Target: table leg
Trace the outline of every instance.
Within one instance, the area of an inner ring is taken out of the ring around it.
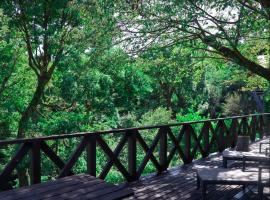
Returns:
[[[223,157],[223,167],[226,168],[227,168],[227,158]]]
[[[206,200],[206,195],[207,185],[203,182],[201,182],[202,188],[202,200]]]
[[[197,189],[201,188],[200,187],[200,183],[201,181],[197,173]]]
[[[259,183],[258,186],[258,198],[259,200],[263,200],[263,187],[261,183]]]

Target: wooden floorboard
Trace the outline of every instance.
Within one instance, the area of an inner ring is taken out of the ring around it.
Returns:
[[[104,180],[101,180],[87,174],[82,174],[80,175],[75,175],[68,177],[62,178],[52,181],[45,183],[41,183],[23,188],[15,189],[11,191],[1,192],[0,195],[0,199],[7,200],[46,200],[44,199],[53,200],[64,200],[64,199],[68,200],[75,199],[84,200],[88,200],[92,199],[94,200],[103,199],[116,200],[120,198],[132,195],[133,193],[131,190],[105,182]]]
[[[132,183],[127,186],[134,191],[134,195],[124,199],[127,200],[138,200],[142,199],[151,200],[172,200],[176,199],[191,200],[201,200],[201,191],[196,189],[196,168],[207,167],[215,168],[222,167],[222,155],[217,153],[216,153],[209,156],[208,158],[195,161],[191,164],[179,167],[173,168],[164,173],[160,175],[150,175],[141,179],[139,182]],[[242,191],[242,186],[225,186],[217,185],[215,186],[209,186],[208,190],[207,199],[212,200],[240,200],[236,197],[242,196],[240,199],[251,200],[256,199],[257,195],[252,192],[244,192],[243,195],[239,195]],[[228,161],[228,167],[234,168],[237,167],[241,167],[241,163],[237,162]],[[259,151],[259,141],[251,145],[251,150]],[[270,199],[268,197],[265,199]]]

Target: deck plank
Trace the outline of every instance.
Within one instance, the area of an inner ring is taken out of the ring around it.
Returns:
[[[115,199],[119,199],[120,197],[124,197],[134,194],[130,189],[108,183],[95,177],[91,176],[87,174],[81,174],[79,175],[75,175],[68,177],[62,178],[44,183],[40,183],[35,185],[30,186],[0,193],[0,199],[11,200],[24,200],[28,199],[35,200],[47,200],[72,199],[89,200],[104,199],[109,198],[110,200]]]
[[[137,182],[129,184],[129,188],[134,191],[134,195],[124,199],[127,200],[138,200],[142,199],[153,200],[172,200],[176,199],[191,200],[201,200],[201,191],[196,189],[196,169],[204,167],[217,168],[222,167],[222,154],[218,153],[215,153],[204,159],[197,160],[190,164],[183,166],[170,169],[166,172],[160,175],[150,175],[144,178]],[[209,186],[208,189],[207,199],[212,200],[222,200],[235,199],[236,195],[242,191],[242,186],[237,186],[217,185],[215,186]],[[242,166],[240,162],[228,161],[228,167],[233,168],[238,168]],[[251,144],[251,150],[259,152],[259,142]],[[254,199],[254,193],[249,194],[247,193],[243,198],[248,200]],[[269,139],[265,139],[261,141],[268,140]]]

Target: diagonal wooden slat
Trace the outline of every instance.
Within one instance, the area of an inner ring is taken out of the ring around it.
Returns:
[[[139,144],[140,144],[146,154],[149,150],[149,147],[148,146],[142,137],[139,132],[137,132],[136,137]],[[150,160],[151,160],[158,171],[162,171],[162,168],[157,160],[153,154],[152,152],[150,155],[149,153]]]
[[[203,135],[203,127],[201,131],[201,132],[197,138],[197,136],[192,126],[190,129],[190,131],[191,135],[195,141],[195,144],[191,153],[191,157],[193,160],[196,153],[198,148],[199,148],[201,155],[205,155],[206,154],[200,143],[202,139]]]
[[[45,141],[41,141],[40,144],[41,149],[45,154],[48,158],[50,158],[53,163],[60,169],[64,168],[65,164],[59,156],[47,145]],[[71,175],[75,174],[70,170],[68,173],[68,176]]]
[[[80,143],[76,149],[73,153],[68,161],[65,165],[60,172],[59,176],[56,178],[61,178],[69,175],[69,173],[72,168],[78,159],[82,152],[85,148],[87,144],[88,140],[87,141],[87,136],[85,136]]]
[[[184,163],[188,163],[188,160],[185,155],[181,147],[180,148],[180,143],[183,136],[185,132],[185,128],[186,129],[183,125],[182,127],[179,134],[177,138],[174,135],[171,130],[172,129],[168,129],[168,135],[171,139],[174,145],[174,146],[169,153],[168,158],[167,166],[168,168],[169,164],[171,161],[177,149],[180,159],[182,159]]]
[[[137,135],[137,137],[138,141],[145,151],[146,154],[141,164],[138,169],[137,174],[139,176],[141,175],[146,165],[150,159],[152,159],[151,160],[155,166],[159,173],[162,172],[162,168],[161,166],[156,159],[153,154],[153,152],[158,143],[158,142],[160,138],[160,128],[159,130],[150,147],[150,149],[147,145],[141,136],[139,132]]]
[[[97,136],[97,141],[102,150],[103,150],[112,161],[114,164],[122,174],[127,181],[131,181],[131,178],[127,170],[126,169],[115,155],[104,140],[102,139],[100,135]]]
[[[219,140],[217,138],[217,132],[219,128],[217,125],[216,129],[214,129],[212,123],[210,123],[209,126],[209,130],[212,134],[212,136],[209,146],[210,149],[213,148],[213,147],[216,141],[217,146],[219,146]]]
[[[124,135],[123,135],[119,143],[115,149],[113,153],[116,158],[118,157],[123,148],[127,141],[128,137],[126,134]],[[109,157],[109,160],[102,171],[99,176],[99,178],[104,179],[105,179],[105,178],[109,172],[114,163],[113,158]]]
[[[4,183],[3,180],[7,180],[11,174],[14,169],[16,168],[19,163],[24,157],[27,153],[31,147],[29,143],[24,143],[19,149],[13,157],[5,167],[1,173],[0,176],[0,186],[5,184]]]

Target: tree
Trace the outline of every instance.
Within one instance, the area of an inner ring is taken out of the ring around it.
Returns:
[[[258,55],[269,56],[270,48],[270,30],[270,4],[268,0],[250,0],[246,1],[242,0],[200,0],[194,1],[184,0],[176,1],[172,0],[166,1],[154,1],[148,0],[137,3],[136,9],[125,15],[120,11],[121,30],[123,31],[125,40],[128,41],[128,47],[133,51],[137,50],[130,47],[132,46],[138,49],[146,48],[150,46],[154,43],[158,43],[162,46],[170,46],[180,43],[184,41],[199,40],[205,44],[204,48],[195,48],[193,49],[206,51],[214,55],[222,56],[225,60],[229,60],[270,81],[270,66],[265,66],[258,61]],[[258,43],[267,44],[262,46],[257,55],[250,55],[249,50],[253,45]],[[130,43],[131,39],[132,45]]]
[[[106,6],[106,1],[101,4],[99,1],[90,4],[87,0],[86,2],[63,0],[65,1],[41,1],[33,3],[31,0],[22,1],[18,1],[2,1],[1,6],[5,12],[11,19],[10,25],[13,30],[20,33],[26,47],[28,58],[28,64],[31,70],[35,73],[37,81],[35,91],[31,100],[24,109],[21,114],[21,118],[18,124],[18,138],[24,137],[27,127],[28,122],[42,100],[42,97],[47,84],[51,79],[55,70],[61,61],[65,59],[73,51],[83,53],[86,49],[95,48],[95,45],[100,45],[97,39],[93,39],[92,35],[97,33],[97,27],[101,29],[101,21],[105,27],[106,20],[96,17],[101,14],[103,8],[99,5]]]
[[[23,1],[19,0],[10,1],[6,0],[0,2],[0,7],[9,19],[9,27],[12,32],[17,33],[18,38],[23,41],[27,54],[28,66],[31,71],[29,73],[32,77],[34,74],[36,83],[33,95],[20,112],[21,116],[18,125],[17,138],[25,137],[29,121],[36,112],[44,96],[44,92],[60,62],[63,61],[74,52],[83,53],[91,48],[93,50],[102,44],[100,38],[104,41],[108,42],[110,37],[105,37],[105,33],[109,33],[114,22],[109,19],[112,13],[110,10],[114,6],[108,1],[97,1],[93,2],[89,1],[65,0],[61,1],[53,1],[49,0],[35,1],[27,0]],[[26,170],[18,170],[20,185],[27,185]]]
[[[174,116],[182,109],[189,108],[193,106],[192,98],[194,100],[192,93],[198,92],[196,86],[204,72],[198,64],[203,60],[202,56],[192,52],[192,49],[188,48],[184,45],[175,45],[174,47],[162,48],[156,46],[150,49],[146,52],[139,56],[143,59],[144,65],[144,72],[150,76],[154,86],[151,99],[155,99],[156,106],[161,105],[165,105],[167,109],[171,110]],[[200,60],[191,60],[196,57]],[[200,99],[198,94],[196,99]],[[196,73],[193,72],[196,70]]]

